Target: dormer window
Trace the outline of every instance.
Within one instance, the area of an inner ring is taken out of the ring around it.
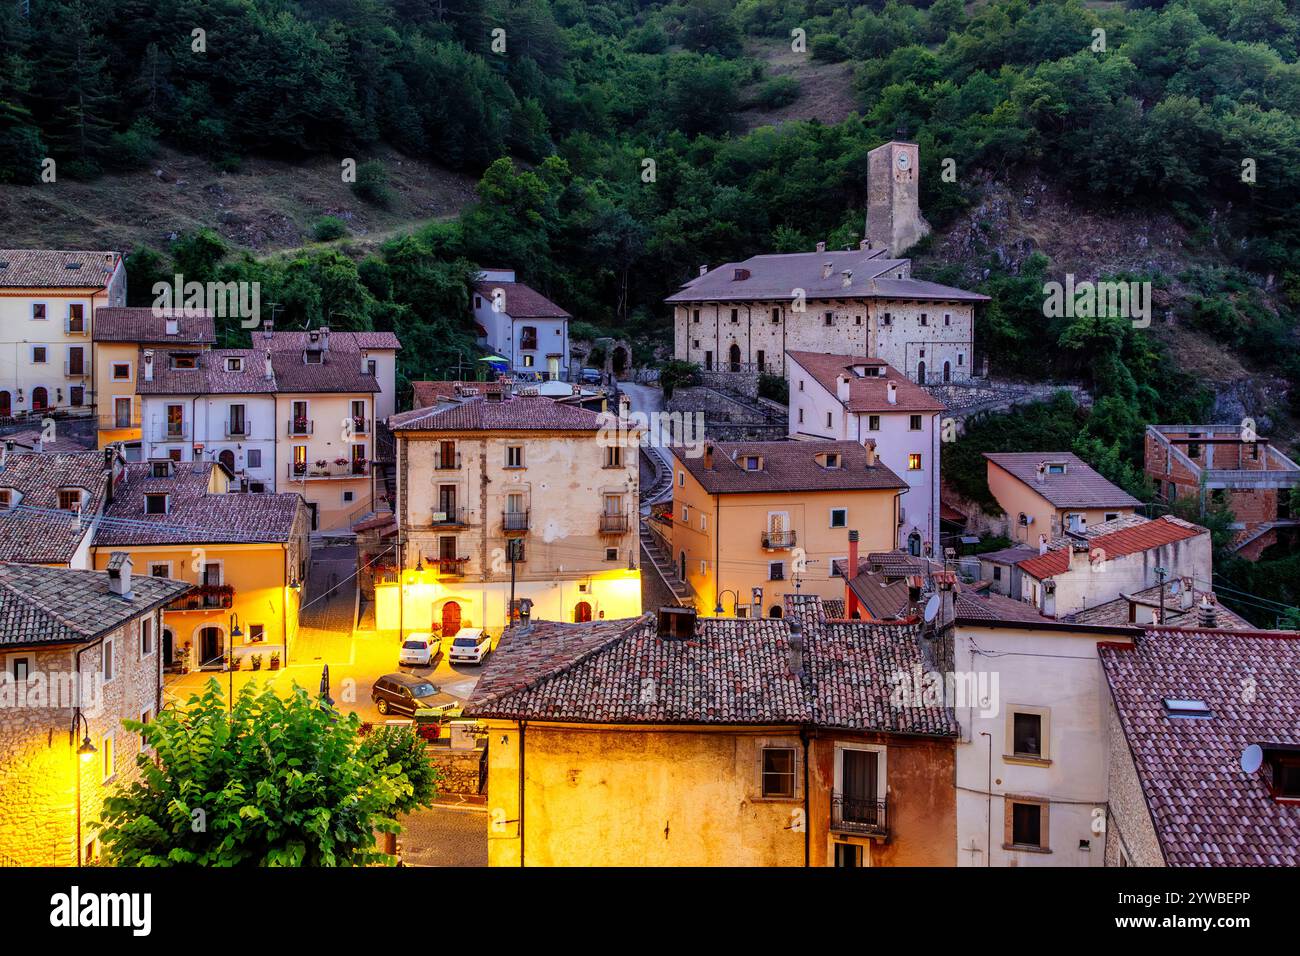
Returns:
[[[1053,475],[1062,475],[1066,474],[1067,467],[1064,462],[1047,463],[1046,473]]]
[[[176,369],[196,369],[198,358],[196,353],[173,353],[171,356],[171,368]]]
[[[60,510],[76,512],[80,512],[82,501],[82,493],[81,489],[71,488],[59,489],[58,496],[58,506]]]
[[[321,364],[323,354],[321,349],[308,349],[304,351],[304,360],[305,364]]]
[[[1300,744],[1274,743],[1263,743],[1259,745],[1263,755],[1266,777],[1271,795],[1276,799],[1289,800],[1300,800]]]
[[[1162,702],[1167,717],[1175,718],[1192,718],[1207,719],[1213,716],[1212,712],[1206,702],[1199,699],[1177,698],[1164,698]]]
[[[0,509],[4,510],[8,510],[16,506],[19,498],[19,494],[16,490],[8,488],[4,488],[0,490]]]
[[[838,469],[841,465],[841,457],[839,453],[825,453],[817,456],[821,467],[828,469]]]
[[[759,456],[744,456],[742,459],[742,467],[747,471],[757,471],[762,470],[762,458]]]
[[[241,372],[243,369],[243,361],[242,357],[227,357],[225,363],[226,372]]]
[[[172,476],[173,472],[173,462],[169,460],[155,461],[151,463],[151,478],[167,478]]]
[[[164,515],[168,513],[169,507],[169,495],[162,493],[151,493],[145,495],[145,513],[148,515]]]

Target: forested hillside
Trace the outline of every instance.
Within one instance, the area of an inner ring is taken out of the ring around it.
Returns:
[[[1237,403],[1285,438],[1300,407],[1296,312],[1300,307],[1300,0],[1135,0],[1131,2],[704,0],[676,4],[627,0],[32,0],[0,11],[0,179],[33,204],[63,188],[153,169],[160,147],[202,159],[234,189],[279,162],[319,171],[356,159],[358,181],[313,189],[283,233],[318,242],[248,242],[219,222],[182,221],[147,238],[131,258],[132,296],[144,303],[155,275],[258,279],[282,326],[313,321],[397,330],[405,343],[403,377],[438,375],[474,347],[466,327],[467,283],[477,263],[508,265],[583,320],[579,332],[612,329],[635,339],[644,361],[668,335],[661,299],[699,268],[756,253],[850,244],[862,235],[867,151],[893,137],[920,142],[923,210],[937,231],[915,254],[918,274],[975,288],[994,297],[977,328],[978,345],[1001,374],[1085,383],[1097,401],[1065,430],[1081,453],[1139,492],[1140,433],[1145,422],[1209,416],[1226,380],[1244,375],[1274,384]],[[1082,278],[1117,277],[1153,282],[1159,320],[1147,331],[1120,319],[1044,319],[1041,284],[1069,269]],[[395,171],[393,155],[478,180],[477,200],[456,217],[433,219],[405,199],[412,171]],[[380,242],[358,236],[365,209],[374,211]],[[391,209],[427,220],[394,230]],[[4,223],[28,245],[41,242],[19,222]],[[45,158],[57,161],[57,181],[41,182]]]

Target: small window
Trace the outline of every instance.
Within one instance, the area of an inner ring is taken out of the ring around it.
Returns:
[[[342,495],[342,499],[344,503],[350,503],[354,501],[354,491],[343,491]]]
[[[762,781],[761,794],[763,798],[774,799],[793,799],[796,795],[796,752],[794,748],[764,747],[762,751]]]
[[[860,326],[863,324],[863,319],[861,315],[855,315],[855,325]]]
[[[26,655],[20,656],[15,655],[10,657],[8,661],[8,671],[14,682],[24,682],[28,680],[32,673],[32,658]]]
[[[921,326],[928,326],[928,315],[925,313],[920,313],[919,320]]]
[[[523,468],[523,447],[515,445],[506,447],[506,460],[505,467],[510,468]]]
[[[699,516],[699,527],[701,532],[707,532],[707,516],[705,513],[701,512]]]
[[[804,421],[804,409],[800,408],[798,410],[798,423],[802,424]]]
[[[784,562],[769,562],[769,580],[774,581],[779,581],[784,580]]]
[[[685,471],[678,471],[678,487],[684,487],[685,479]]]
[[[146,708],[141,712],[140,719],[140,723],[146,726],[152,722],[153,718],[153,712],[152,708]],[[140,742],[141,750],[147,750],[148,746],[146,738],[142,731]]]
[[[34,346],[32,349],[32,362],[35,364],[44,364],[47,360],[47,349],[43,346]]]
[[[114,362],[111,366],[111,375],[113,380],[118,381],[129,381],[131,377],[131,367],[130,363],[120,362]]]
[[[254,643],[265,641],[265,624],[256,623],[249,625],[247,642]]]
[[[826,412],[826,427],[833,427],[833,412]]]
[[[834,317],[833,312],[828,311],[824,315],[824,325],[828,327],[833,326],[834,322]]]
[[[304,360],[305,364],[322,364],[322,354],[321,350],[308,349],[304,351]]]
[[[533,367],[535,356],[531,353],[522,355],[522,366],[528,368]]]
[[[944,313],[944,326],[951,326],[951,313]]]
[[[104,735],[101,742],[103,781],[108,782],[115,775],[115,766],[114,735],[110,733]]]
[[[757,471],[762,469],[762,461],[760,457],[756,456],[748,456],[744,458],[745,471]]]
[[[145,513],[151,515],[164,515],[168,513],[168,494],[163,494],[152,493],[146,495],[146,502]]]
[[[32,320],[47,320],[47,307],[45,303],[32,303]]]
[[[892,323],[892,315],[888,312],[884,312],[882,319],[882,324],[885,326],[890,326]]]
[[[1108,512],[1104,514],[1104,521],[1108,522],[1111,521],[1117,520],[1120,514],[1116,512]]]
[[[58,494],[59,508],[66,511],[79,511],[81,506],[81,492],[77,489],[61,489]]]
[[[909,418],[909,429],[913,431],[918,431],[922,430],[922,415],[911,415]]]
[[[879,431],[881,428],[881,416],[877,414],[868,415],[868,431]]]
[[[101,668],[103,676],[103,681],[106,683],[114,679],[115,673],[115,648],[113,639],[106,639],[102,645],[102,653]]]
[[[618,548],[605,548],[605,560],[611,562],[617,562],[619,558]]]
[[[149,576],[157,578],[170,578],[170,562],[154,562],[149,565]]]
[[[1194,718],[1207,719],[1212,717],[1213,713],[1205,701],[1198,699],[1164,698],[1163,705],[1167,716],[1179,718]]]
[[[0,489],[0,509],[10,509],[13,505],[13,493],[11,489]]]
[[[698,323],[700,320],[700,309],[694,309],[693,311],[692,320],[694,323]]]
[[[1043,738],[1044,728],[1044,719],[1043,714],[1032,712],[1013,711],[1010,716],[1012,735],[1012,756],[1042,760],[1046,756]]]
[[[247,466],[250,468],[260,468],[262,465],[262,449],[248,449],[246,453]]]
[[[243,370],[243,359],[240,357],[227,357],[225,363],[227,372],[239,372]]]
[[[841,464],[840,454],[836,453],[827,453],[824,458],[824,467],[827,469],[839,469]]]
[[[830,528],[843,528],[847,526],[847,508],[833,508],[830,512]]]
[[[607,446],[605,449],[605,468],[623,468],[623,448],[620,446]]]
[[[171,357],[171,367],[174,369],[193,369],[197,368],[197,355],[194,353],[173,353]]]
[[[1037,801],[1024,801],[1006,798],[1006,840],[1008,849],[1024,848],[1047,849],[1047,803]]]
[[[151,463],[151,477],[157,479],[164,479],[170,477],[172,473],[173,462],[168,461],[156,461]]]
[[[152,620],[145,618],[140,621],[140,647],[142,656],[148,656],[152,654],[154,645],[153,641]]]
[[[922,455],[919,453],[909,453],[908,458],[908,470],[922,470]]]
[[[774,307],[771,311],[772,320],[773,324],[779,324],[781,315],[781,311],[779,307]]]
[[[1061,475],[1065,474],[1067,469],[1065,463],[1049,463],[1047,467],[1047,474]]]
[[[738,323],[738,309],[734,308],[730,310],[730,319],[731,323],[736,324]]]
[[[681,511],[681,520],[685,523],[689,523],[689,506],[683,504]]]

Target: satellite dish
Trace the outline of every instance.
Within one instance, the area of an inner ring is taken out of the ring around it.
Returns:
[[[934,621],[939,611],[940,601],[938,594],[933,594],[928,600],[924,609],[924,619],[926,623],[930,623]]]
[[[1262,764],[1264,756],[1262,748],[1259,745],[1253,744],[1247,747],[1243,752],[1240,761],[1242,770],[1248,774],[1253,773],[1259,769]]]

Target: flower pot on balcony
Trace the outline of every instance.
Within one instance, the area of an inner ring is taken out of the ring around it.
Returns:
[[[262,655],[259,653],[255,653],[250,656],[251,669],[257,671],[261,669],[262,661]]]
[[[274,671],[280,669],[281,660],[279,652],[273,652],[270,657],[269,662],[269,669]]]

